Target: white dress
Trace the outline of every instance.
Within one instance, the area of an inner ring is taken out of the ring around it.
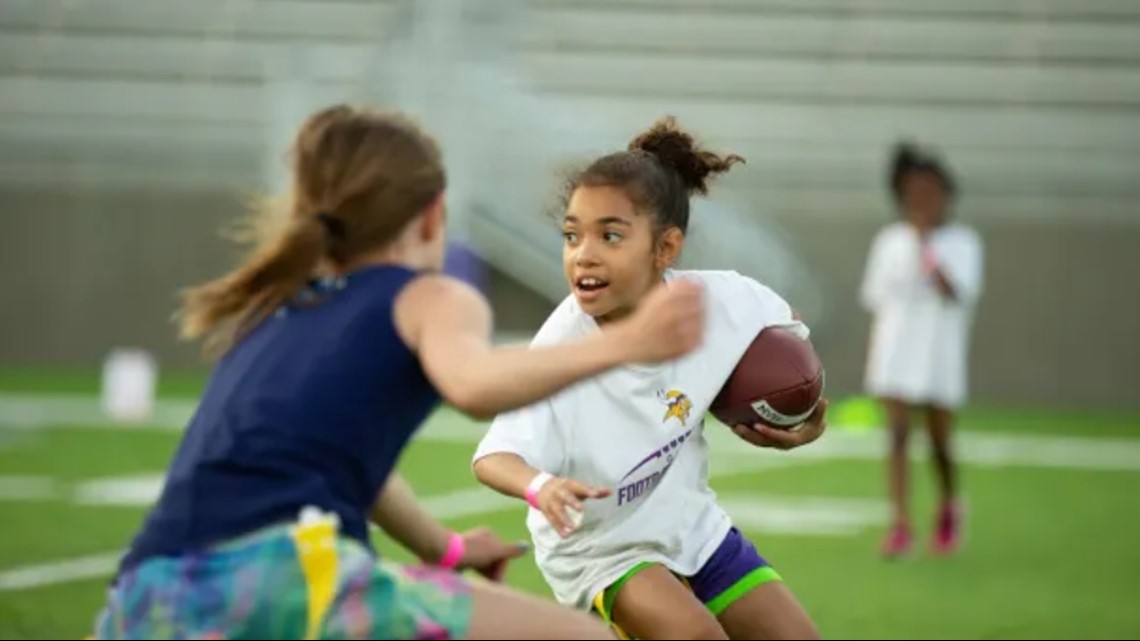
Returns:
[[[956,300],[944,297],[922,267],[922,252],[918,234],[911,224],[899,221],[886,226],[875,237],[868,257],[860,290],[860,302],[872,314],[873,322],[865,378],[866,391],[878,397],[890,397],[917,404],[932,404],[954,410],[966,400],[969,342],[975,307],[982,292],[983,252],[981,240],[971,228],[958,223],[944,225],[931,233],[930,244],[937,262],[956,292]]]

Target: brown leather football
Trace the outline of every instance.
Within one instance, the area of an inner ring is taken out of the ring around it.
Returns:
[[[713,402],[709,411],[725,425],[762,423],[780,429],[793,428],[803,423],[812,413],[822,395],[824,384],[824,368],[810,341],[801,338],[787,328],[772,326],[761,331],[745,352]]]

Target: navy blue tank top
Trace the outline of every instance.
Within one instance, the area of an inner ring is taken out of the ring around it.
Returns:
[[[270,525],[296,519],[301,508],[312,505],[338,514],[344,533],[368,545],[368,512],[408,441],[440,399],[418,360],[397,335],[393,315],[395,297],[416,273],[398,266],[371,266],[338,279],[317,284],[301,293],[320,300],[315,304],[292,303],[283,307],[232,347],[218,363],[170,467],[163,491],[122,562],[124,569],[147,557],[193,551]]]

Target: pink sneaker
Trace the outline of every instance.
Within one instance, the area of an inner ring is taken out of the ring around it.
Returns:
[[[961,539],[961,525],[962,517],[961,510],[958,504],[954,502],[948,502],[942,506],[938,514],[932,545],[935,554],[950,554],[958,549]]]
[[[909,526],[906,524],[896,524],[891,528],[882,544],[882,553],[885,557],[892,558],[900,556],[909,551],[911,544],[911,535]]]

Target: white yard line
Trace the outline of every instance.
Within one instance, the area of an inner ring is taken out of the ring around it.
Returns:
[[[83,580],[109,577],[119,561],[120,552],[107,552],[47,563],[24,566],[0,572],[0,592],[29,589]],[[523,509],[520,502],[481,487],[474,487],[432,496],[423,497],[423,505],[440,519],[453,519],[514,509]],[[140,475],[97,480],[79,485],[75,495],[78,500],[87,503],[120,504],[146,504],[153,500],[161,486],[162,475]]]
[[[719,495],[719,502],[740,527],[761,532],[781,534],[832,536],[854,536],[866,528],[879,526],[886,522],[888,511],[885,501],[880,500],[856,498],[758,495],[733,493]]]
[[[58,492],[57,484],[54,478],[43,476],[24,476],[2,475],[0,479],[0,501],[44,501],[57,496]]]
[[[854,534],[866,527],[879,524],[886,511],[880,502],[875,500],[776,496],[729,493],[721,496],[722,503],[738,524],[750,529],[775,533],[837,536]],[[120,552],[107,552],[41,564],[34,564],[0,572],[0,592],[25,590],[90,579],[105,579],[112,574],[120,558]],[[447,520],[511,510],[516,511],[519,519],[525,518],[523,503],[481,487],[476,487],[425,497],[423,501],[424,506],[439,518]],[[153,478],[138,477],[133,479],[105,480],[103,487],[112,487],[112,482],[123,488],[134,482],[142,483],[140,491],[131,495],[135,500],[153,488]]]
[[[102,553],[43,564],[37,564],[0,572],[0,592],[20,590],[90,579],[109,577],[119,560],[119,553]]]
[[[1054,436],[970,431],[967,427],[957,432],[956,444],[963,461],[973,465],[997,467],[1031,466],[1115,470],[1140,470],[1140,438]],[[192,414],[195,404],[191,401],[160,400],[156,405],[154,417],[143,423],[115,423],[104,416],[97,397],[77,395],[0,394],[0,429],[38,429],[61,425],[99,429],[140,430],[181,430]],[[818,444],[787,453],[758,451],[716,424],[710,424],[706,432],[711,451],[718,456],[731,453],[753,456],[758,466],[767,466],[777,460],[823,459],[879,460],[883,455],[884,440],[881,430],[855,426],[850,430],[835,425]],[[432,421],[417,435],[417,439],[474,444],[482,437],[486,427],[472,425],[462,420],[449,420],[445,414]],[[914,438],[913,457],[925,458],[926,438]]]
[[[107,417],[97,397],[89,395],[71,395],[21,394],[0,393],[0,429],[36,429],[64,425],[71,427],[156,430],[180,430],[191,417],[197,403],[189,400],[160,400],[156,402],[153,416],[145,422],[135,423],[118,423]]]
[[[725,495],[726,508],[748,528],[778,532],[796,531],[807,534],[850,534],[858,529],[858,525],[875,522],[875,516],[854,514],[850,505],[844,510],[830,510],[805,502],[804,514],[797,517],[795,506],[801,499]],[[42,564],[35,564],[0,572],[0,592],[29,589],[110,576],[119,560],[119,553],[110,552]],[[161,489],[162,475],[156,474],[97,479],[78,484],[72,491],[73,500],[86,504],[123,505],[146,505],[153,501]],[[520,519],[524,518],[525,509],[521,502],[483,487],[472,487],[440,494],[421,497],[424,507],[439,518],[448,520],[512,510],[517,511]],[[713,475],[723,475],[758,469],[754,461],[743,460],[735,456],[724,462]],[[46,479],[33,477],[20,479],[19,483],[37,485]],[[772,467],[794,464],[789,461]],[[63,496],[57,485],[57,497]]]
[[[1026,466],[1031,467],[1140,471],[1140,439],[984,433],[962,430],[956,440],[960,458],[965,464],[990,467]],[[762,531],[827,535],[851,534],[882,521],[884,511],[880,502],[868,500],[721,494],[726,509],[745,526]],[[706,431],[712,455],[711,472],[716,477],[787,466],[838,460],[882,460],[884,439],[878,429],[865,432],[833,429],[817,444],[790,452],[763,451],[750,446],[719,426],[713,425]],[[97,400],[91,397],[0,395],[0,427],[36,429],[60,424],[110,429],[181,429],[194,408],[190,402],[159,402],[155,417],[144,426],[120,425],[104,419]],[[83,504],[145,505],[154,500],[162,485],[161,473],[94,480],[66,488],[49,477],[0,476],[0,500],[42,500],[46,498],[67,498]],[[0,572],[0,591],[18,590],[108,576],[117,562],[119,553],[103,553]],[[520,503],[480,486],[423,498],[428,509],[441,518],[451,519],[510,510],[524,511]],[[474,443],[483,435],[483,429],[444,419],[434,421],[417,437],[426,440]],[[924,458],[925,439],[917,438],[912,455]]]

